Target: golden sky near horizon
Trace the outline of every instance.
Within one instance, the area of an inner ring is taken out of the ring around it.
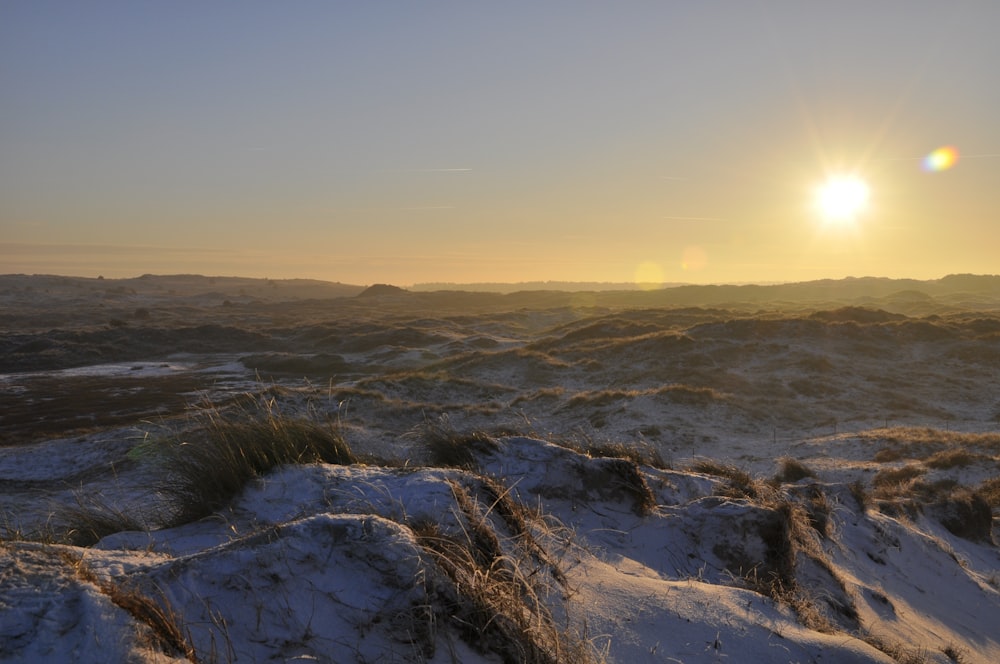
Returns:
[[[313,278],[352,283],[576,281],[753,282],[865,276],[933,278],[956,272],[1000,273],[1000,91],[994,67],[1000,60],[1000,2],[792,2],[412,2],[346,3],[195,2],[151,3],[35,0],[0,4],[0,272],[119,276],[171,273]],[[864,187],[843,186],[821,189],[832,177]]]

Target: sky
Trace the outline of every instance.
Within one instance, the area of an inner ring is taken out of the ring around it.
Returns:
[[[1000,273],[1000,3],[994,0],[690,1],[318,1],[104,1],[0,0],[0,272],[116,277],[185,273],[377,283],[569,281],[736,283],[870,276],[937,278],[950,273]],[[831,219],[816,207],[817,187],[836,176],[855,176],[868,188],[867,205],[847,218]],[[927,168],[925,156],[948,145],[960,155],[949,168]]]

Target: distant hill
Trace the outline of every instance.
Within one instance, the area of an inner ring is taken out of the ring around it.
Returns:
[[[404,289],[396,286],[385,284],[374,284],[355,296],[361,298],[405,295],[409,292]]]
[[[586,282],[525,282],[513,284],[424,284],[410,289],[384,284],[364,286],[305,279],[270,279],[192,275],[145,275],[127,280],[40,275],[0,275],[0,306],[27,308],[50,306],[57,303],[104,301],[141,304],[170,303],[209,306],[231,303],[286,303],[351,298],[360,303],[373,299],[384,305],[440,307],[459,309],[547,308],[565,306],[644,307],[702,307],[779,308],[796,307],[836,309],[845,306],[863,306],[911,316],[959,310],[1000,310],[1000,275],[955,274],[934,280],[897,279],[874,277],[832,279],[765,285],[669,285],[653,289],[640,289],[636,285]]]
[[[0,275],[0,291],[32,292],[47,299],[56,300],[86,297],[96,293],[108,296],[141,296],[155,298],[205,300],[225,300],[282,301],[312,299],[324,299],[355,296],[365,290],[362,286],[307,279],[268,279],[226,276],[180,275],[157,275],[147,274],[133,278],[95,278],[49,275],[11,275]]]
[[[448,291],[510,293],[522,291],[551,291],[586,292],[649,290],[680,286],[685,284],[678,282],[647,284],[640,284],[632,282],[583,282],[561,281],[529,281],[527,282],[488,282],[466,283],[432,282],[418,283],[411,286],[410,290],[418,292],[437,291]]]

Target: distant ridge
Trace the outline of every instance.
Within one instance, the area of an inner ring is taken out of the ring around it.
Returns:
[[[405,295],[410,292],[394,285],[384,284],[374,284],[361,292],[355,297],[362,298],[393,296]]]
[[[413,284],[410,290],[419,292],[436,291],[450,291],[508,293],[524,291],[550,291],[585,292],[652,290],[686,285],[681,282],[647,283],[623,282],[528,281],[526,282],[483,282],[469,283],[425,282]]]

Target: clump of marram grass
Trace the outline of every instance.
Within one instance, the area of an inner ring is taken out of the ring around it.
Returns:
[[[978,486],[976,490],[993,509],[1000,508],[1000,477],[995,477],[984,481]]]
[[[77,504],[61,506],[54,515],[57,526],[59,540],[76,546],[91,546],[107,535],[125,531],[147,531],[155,524],[127,506],[120,506],[100,494],[85,494],[78,491],[75,496]]]
[[[993,516],[991,507],[985,498],[977,492],[964,487],[956,487],[939,496],[927,507],[929,514],[940,522],[948,531],[957,536],[973,541],[989,542],[991,540]]]
[[[438,620],[455,626],[464,641],[479,652],[499,655],[501,661],[534,664],[556,664],[569,661],[589,664],[598,661],[590,644],[559,624],[542,598],[550,592],[538,565],[549,566],[553,578],[562,585],[566,579],[546,560],[539,560],[537,546],[527,533],[523,510],[508,504],[501,509],[508,515],[498,514],[516,536],[501,538],[487,517],[501,503],[510,502],[509,494],[497,484],[486,482],[481,487],[493,501],[485,511],[465,487],[452,482],[452,490],[464,523],[461,535],[448,534],[434,521],[423,521],[411,524],[416,540],[448,581],[448,588],[436,588]]]
[[[430,463],[435,466],[459,468],[470,470],[475,470],[477,466],[476,453],[487,454],[497,449],[497,442],[485,432],[477,431],[462,433],[455,430],[445,416],[436,421],[425,421],[416,432],[429,456]]]
[[[872,480],[873,487],[878,490],[895,492],[897,488],[909,482],[926,474],[927,470],[916,465],[908,465],[897,468],[889,468],[880,470]]]
[[[863,513],[870,505],[871,499],[867,490],[863,482],[859,479],[857,479],[848,486],[849,491],[857,504],[857,506]]]
[[[861,634],[862,640],[888,656],[898,664],[928,664],[928,660],[924,653],[919,649],[912,649],[899,642],[890,640],[866,631]]]
[[[596,470],[610,479],[610,488],[622,492],[632,500],[633,512],[637,515],[642,517],[650,515],[656,507],[657,503],[656,498],[641,472],[636,462],[630,459],[614,458],[598,459],[590,463],[598,464]]]
[[[779,458],[779,469],[774,478],[775,482],[780,483],[793,483],[806,478],[815,478],[816,476],[814,471],[804,464],[796,459],[787,456]]]
[[[936,453],[923,460],[924,465],[931,468],[940,470],[971,466],[987,458],[982,455],[976,454],[961,448],[950,448]]]
[[[831,633],[839,629],[834,621],[847,621],[851,627],[858,625],[858,614],[839,576],[833,571],[811,532],[815,527],[806,509],[795,501],[780,497],[774,497],[757,523],[758,534],[765,547],[764,558],[756,565],[743,571],[739,578],[742,586],[766,596],[791,608],[802,625],[821,632]],[[839,587],[839,597],[829,595],[821,599],[809,588],[800,583],[797,576],[798,565],[803,561],[829,575],[832,583]],[[823,608],[824,601],[828,609]]]
[[[61,552],[59,556],[76,577],[84,582],[92,584],[115,605],[129,613],[136,622],[144,631],[151,645],[165,654],[179,656],[196,664],[200,661],[191,642],[190,633],[182,628],[180,617],[163,595],[158,602],[133,587],[97,576],[86,564],[82,558],[68,552]]]
[[[310,463],[353,464],[357,460],[335,425],[281,414],[272,401],[262,402],[248,396],[236,407],[225,412],[214,410],[207,411],[207,424],[191,439],[169,444],[156,452],[162,468],[162,481],[158,487],[169,503],[169,522],[175,524],[190,522],[208,515],[227,504],[251,480],[281,465]]]
[[[648,444],[626,444],[618,442],[589,442],[578,450],[590,456],[597,458],[615,458],[629,460],[640,466],[644,465],[663,470],[670,468],[657,450]]]
[[[719,493],[722,497],[741,498],[753,500],[767,501],[774,497],[775,489],[764,482],[753,477],[750,473],[735,466],[708,459],[699,459],[690,465],[689,470],[693,472],[718,477],[726,480],[726,485]]]

